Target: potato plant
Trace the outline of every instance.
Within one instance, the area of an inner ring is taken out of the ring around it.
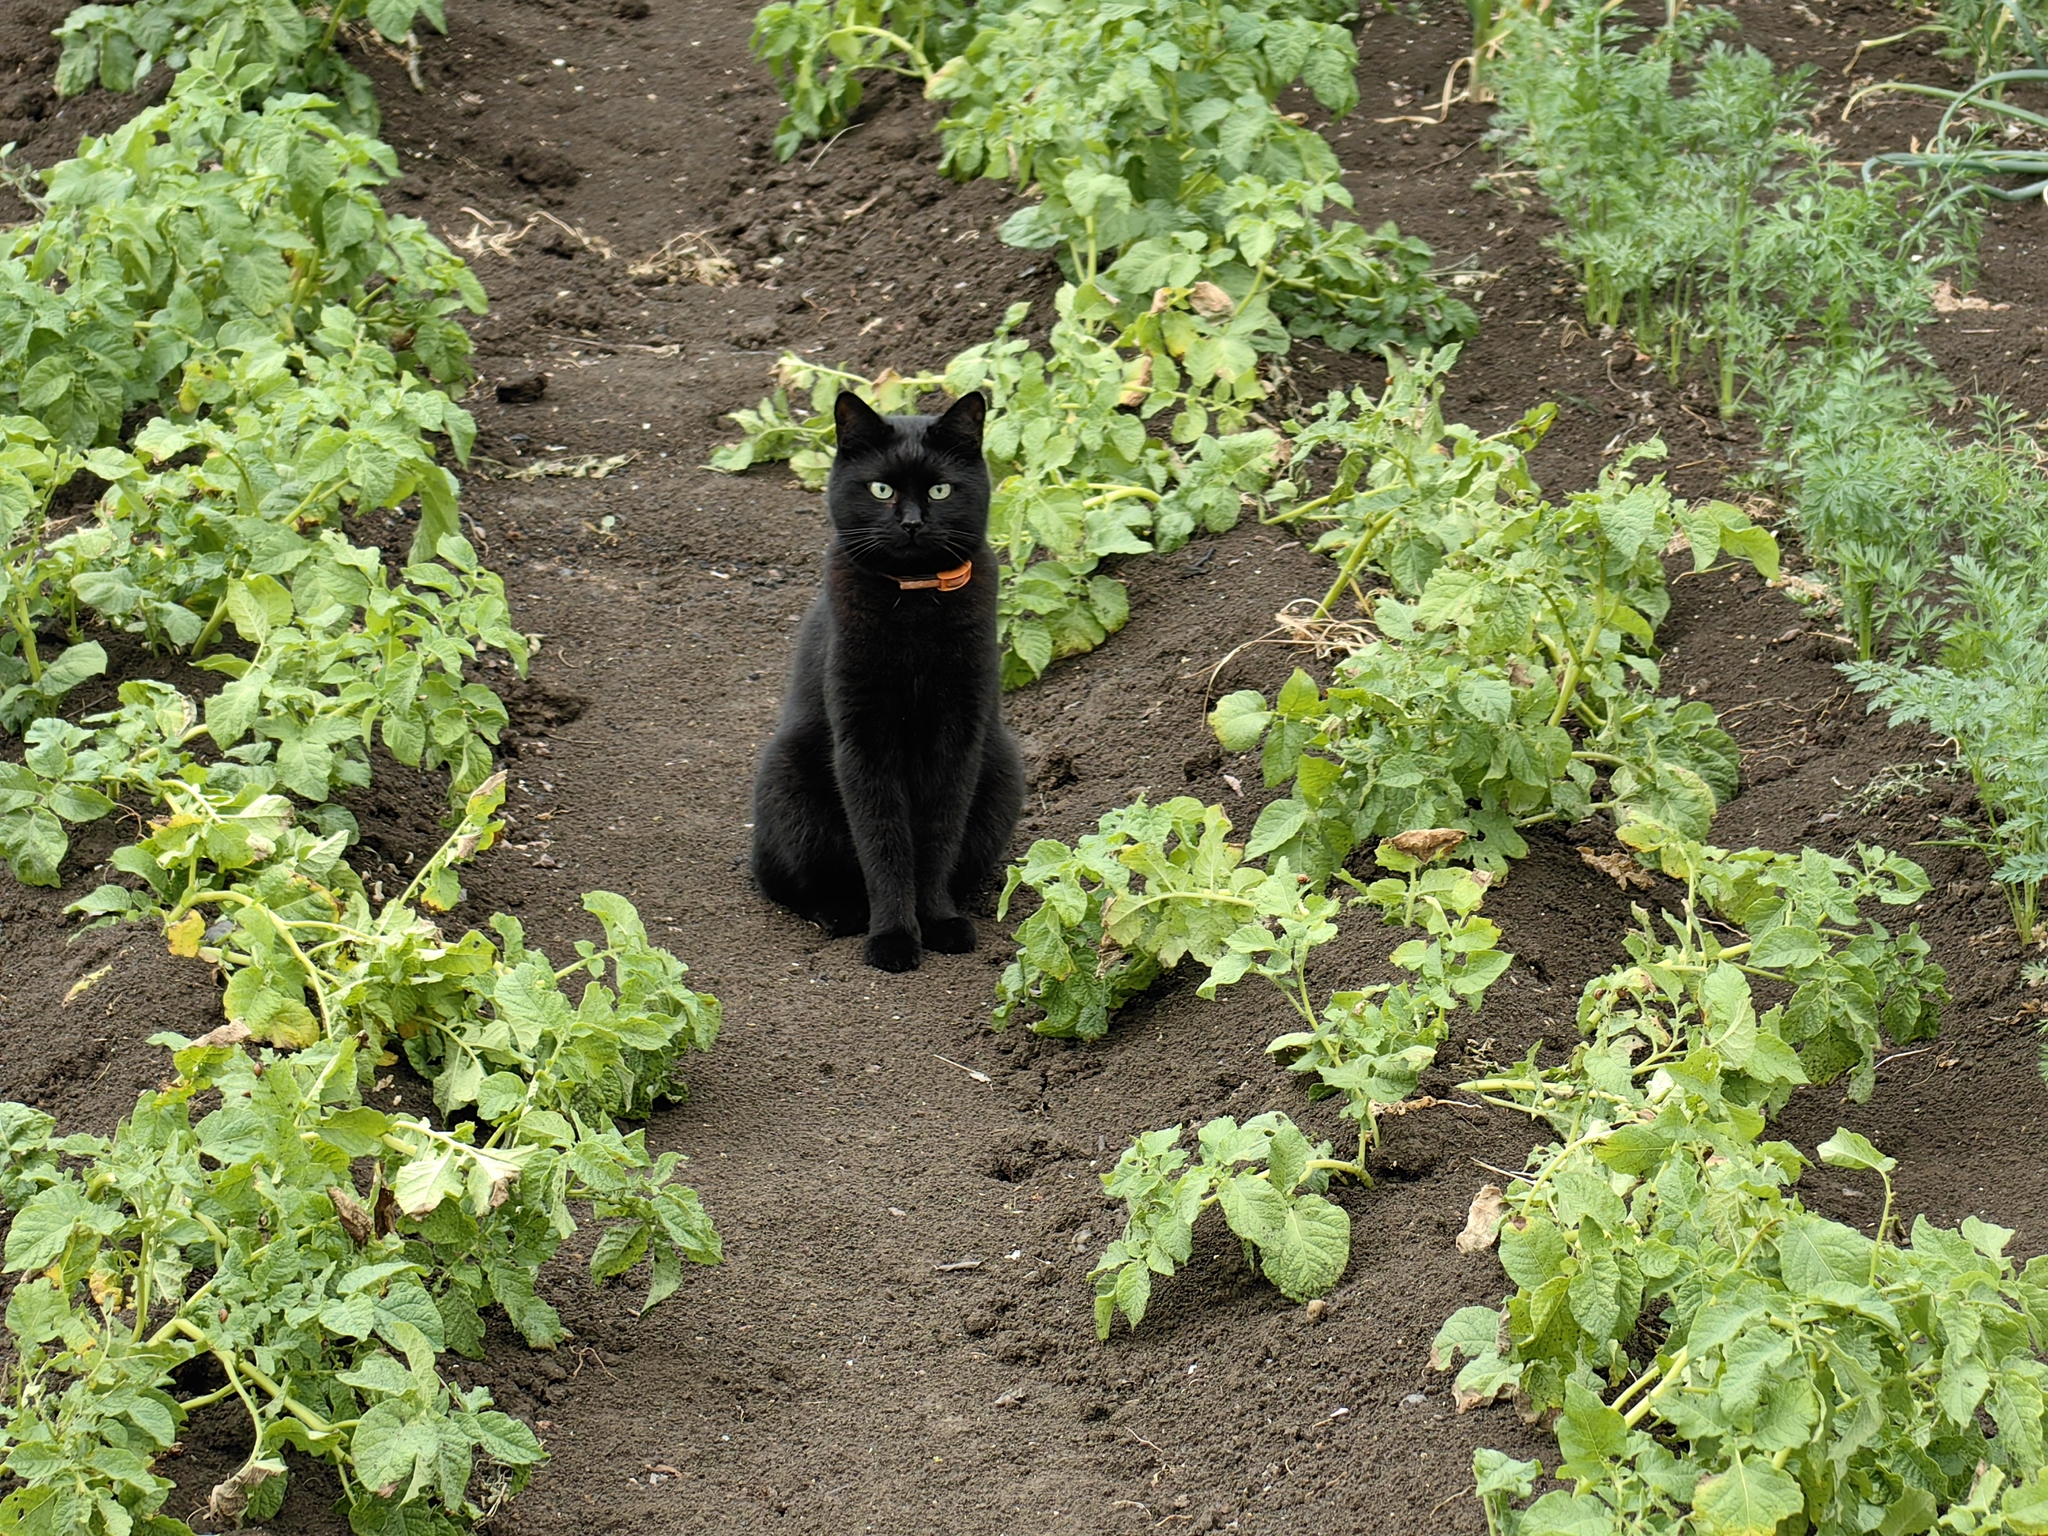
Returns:
[[[1633,466],[1663,454],[1657,442],[1623,453],[1592,488],[1555,505],[1539,500],[1523,459],[1549,420],[1542,412],[1491,438],[1443,425],[1435,404],[1444,355],[1411,369],[1398,367],[1383,396],[1334,394],[1308,424],[1291,423],[1294,481],[1269,493],[1281,521],[1332,523],[1316,545],[1341,561],[1323,612],[1377,571],[1383,582],[1366,607],[1375,633],[1339,661],[1327,690],[1299,670],[1271,700],[1250,689],[1224,696],[1210,716],[1221,743],[1234,752],[1258,748],[1267,785],[1292,784],[1292,794],[1265,807],[1246,844],[1249,856],[1278,854],[1317,879],[1339,868],[1354,847],[1421,826],[1458,827],[1473,838],[1462,856],[1497,874],[1527,850],[1520,829],[1539,822],[1576,822],[1598,811],[1640,815],[1700,834],[1738,783],[1739,755],[1707,706],[1659,697],[1654,632],[1669,606],[1662,555],[1681,540],[1700,571],[1727,553],[1773,576],[1778,556],[1773,538],[1728,502],[1681,503],[1656,479],[1639,484]],[[1313,496],[1306,465],[1331,453],[1340,460],[1333,488]]]
[[[349,124],[375,132],[379,117],[370,79],[339,55],[336,44],[346,24],[364,23],[389,42],[408,41],[419,19],[446,33],[444,0],[331,0],[317,5],[308,0],[132,0],[123,4],[84,4],[74,9],[57,32],[63,44],[56,79],[59,96],[73,96],[95,85],[122,93],[139,87],[160,63],[181,73],[210,45],[235,51],[244,62],[275,73],[276,90],[330,95]],[[266,88],[252,82],[243,88],[254,96]]]
[[[21,879],[57,885],[69,825],[109,815],[118,802],[155,811],[139,841],[114,850],[110,881],[73,909],[97,920],[159,922],[174,953],[226,972],[225,1024],[197,1041],[163,1035],[174,1076],[142,1097],[112,1138],[57,1135],[49,1116],[0,1105],[0,1199],[12,1215],[0,1266],[16,1277],[6,1317],[17,1362],[0,1413],[0,1526],[51,1536],[188,1533],[156,1468],[191,1412],[232,1401],[248,1418],[244,1464],[211,1491],[208,1528],[274,1514],[286,1488],[289,1449],[332,1464],[355,1530],[455,1533],[487,1521],[545,1454],[532,1430],[441,1376],[438,1356],[482,1353],[485,1307],[500,1306],[531,1345],[567,1337],[534,1283],[582,1220],[605,1227],[589,1260],[600,1283],[645,1263],[649,1306],[679,1286],[684,1262],[717,1263],[719,1238],[693,1192],[677,1181],[679,1153],[652,1154],[619,1121],[683,1094],[678,1060],[716,1038],[716,1001],[688,988],[686,967],[650,943],[631,904],[606,892],[585,897],[604,942],[581,941],[565,966],[530,945],[515,920],[445,935],[432,917],[459,902],[456,868],[489,848],[504,776],[490,772],[504,705],[464,669],[497,647],[523,669],[529,639],[512,629],[502,585],[460,535],[454,474],[475,428],[444,387],[466,383],[468,340],[452,315],[484,305],[475,278],[415,221],[388,218],[372,189],[396,170],[388,147],[338,125],[320,98],[278,94],[323,68],[317,53],[362,8],[156,3],[87,9],[74,18],[73,48],[92,46],[115,72],[145,73],[151,27],[189,55],[163,104],[51,170],[43,217],[11,238],[0,283],[14,302],[0,328],[0,724],[24,738],[20,762],[0,766],[0,851]],[[458,824],[447,844],[391,899],[373,901],[345,858],[355,823],[330,795],[367,782],[371,747],[448,769]],[[160,682],[129,680],[114,707],[84,721],[59,714],[66,693],[109,663],[88,626],[131,632],[228,680],[203,701]],[[419,505],[410,563],[395,576],[379,552],[345,536],[343,514]],[[385,1111],[365,1097],[400,1053],[433,1084],[435,1119]],[[51,495],[84,472],[107,484],[92,514],[59,530],[48,518]],[[371,21],[409,27],[416,8],[372,0]],[[269,28],[248,63],[231,49],[244,24]]]
[[[163,105],[148,109],[47,172],[43,216],[14,233],[0,271],[8,322],[0,328],[0,403],[36,418],[61,441],[84,447],[113,442],[126,413],[148,407],[180,421],[249,399],[287,370],[295,344],[325,356],[345,347],[357,388],[415,371],[447,384],[468,382],[469,338],[450,315],[485,303],[475,277],[418,220],[385,214],[372,189],[398,175],[389,146],[337,126],[313,97],[273,97],[245,111],[242,98],[275,88],[276,72],[216,49],[197,53]]]
[[[606,1227],[588,1266],[599,1283],[652,1259],[647,1306],[676,1289],[683,1261],[717,1263],[720,1243],[693,1191],[675,1181],[679,1154],[654,1155],[613,1121],[682,1094],[677,1059],[717,1037],[718,1004],[685,986],[686,967],[648,941],[630,902],[603,892],[585,898],[606,934],[558,969],[506,917],[451,941],[428,916],[460,900],[455,869],[494,843],[502,775],[470,797],[459,829],[399,895],[375,909],[332,838],[295,826],[281,797],[261,795],[182,808],[122,865],[148,878],[141,895],[105,887],[93,910],[161,916],[173,952],[205,958],[228,971],[227,1024],[196,1042],[169,1035],[176,1077],[143,1097],[112,1138],[55,1135],[50,1117],[16,1104],[1,1106],[0,1194],[12,1211],[3,1268],[19,1276],[6,1316],[21,1356],[10,1398],[0,1404],[0,1462],[16,1481],[0,1509],[24,1533],[186,1532],[161,1510],[172,1483],[152,1471],[194,1409],[232,1397],[249,1415],[249,1456],[210,1496],[214,1519],[267,1518],[284,1497],[288,1448],[334,1465],[355,1530],[458,1530],[488,1516],[545,1455],[531,1430],[438,1374],[439,1353],[483,1354],[482,1307],[499,1304],[531,1345],[552,1348],[567,1332],[534,1277],[577,1229],[582,1203]],[[370,1106],[365,1093],[398,1048],[432,1081],[442,1125]],[[209,1359],[219,1386],[180,1398],[171,1373]]]
[[[1239,304],[1264,296],[1292,334],[1317,337],[1340,349],[1440,342],[1472,332],[1477,316],[1432,279],[1430,248],[1387,225],[1373,231],[1347,219],[1326,225],[1325,213],[1354,207],[1333,153],[1320,136],[1273,107],[1277,97],[1299,79],[1333,113],[1356,106],[1356,44],[1344,26],[1348,7],[1263,0],[1224,9],[1202,0],[1148,0],[1102,9],[1038,0],[967,9],[944,0],[799,0],[767,6],[757,19],[754,43],[792,108],[776,137],[784,159],[805,139],[838,129],[859,99],[858,70],[887,67],[925,80],[927,96],[950,104],[940,125],[947,175],[1002,180],[1039,199],[1003,224],[1004,241],[1028,249],[1057,248],[1069,277],[1111,295],[1125,324],[1138,319],[1156,288],[1213,282]]]
[[[1304,970],[1305,946],[1275,945],[1270,934],[1241,928],[1228,942],[1238,954],[1284,953],[1289,965],[1255,967],[1279,986],[1309,1028],[1274,1040],[1267,1050],[1319,1079],[1310,1097],[1342,1094],[1345,1116],[1361,1126],[1355,1161],[1334,1157],[1329,1142],[1314,1146],[1286,1114],[1270,1111],[1240,1125],[1229,1116],[1214,1119],[1197,1132],[1199,1159],[1190,1165],[1179,1126],[1139,1135],[1103,1180],[1105,1192],[1127,1204],[1126,1231],[1108,1247],[1093,1272],[1097,1336],[1106,1340],[1119,1311],[1134,1330],[1148,1308],[1154,1275],[1169,1276],[1192,1255],[1193,1226],[1207,1207],[1219,1205],[1229,1228],[1245,1243],[1246,1255],[1290,1300],[1309,1300],[1334,1288],[1350,1259],[1351,1222],[1325,1195],[1331,1178],[1344,1176],[1369,1185],[1368,1153],[1378,1142],[1377,1113],[1408,1100],[1461,1003],[1477,1009],[1489,985],[1508,969],[1512,957],[1495,947],[1499,929],[1476,913],[1487,884],[1486,877],[1439,862],[1462,840],[1456,832],[1433,828],[1380,847],[1378,861],[1396,875],[1365,886],[1358,902],[1379,907],[1388,923],[1422,927],[1428,936],[1403,942],[1388,958],[1417,981],[1334,994],[1319,1016],[1311,1005]],[[1201,991],[1207,996],[1247,967],[1219,965]],[[1336,908],[1327,898],[1311,898],[1325,914]],[[1272,878],[1286,879],[1283,861]]]
[[[1141,801],[1105,814],[1096,831],[1073,846],[1041,838],[1008,873],[997,916],[1006,917],[1016,892],[1029,886],[1040,904],[1017,928],[1018,955],[1001,977],[992,1027],[1005,1029],[1023,1009],[1038,1015],[1032,1030],[1055,1037],[1098,1038],[1107,1031],[1110,1014],[1188,958],[1210,969],[1198,992],[1205,997],[1255,970],[1276,980],[1305,1008],[1307,952],[1335,937],[1337,905],[1278,860],[1268,869],[1246,861],[1243,847],[1227,841],[1232,825],[1222,810],[1183,795],[1156,807]]]
[[[1389,962],[1415,979],[1333,993],[1320,1015],[1306,1007],[1304,995],[1294,1000],[1307,1028],[1275,1038],[1265,1049],[1293,1073],[1311,1075],[1310,1099],[1341,1095],[1344,1115],[1360,1124],[1357,1162],[1340,1170],[1370,1184],[1366,1158],[1379,1144],[1379,1111],[1411,1099],[1461,1005],[1477,1011],[1491,985],[1509,969],[1513,956],[1497,947],[1501,931],[1478,911],[1490,881],[1485,874],[1441,863],[1464,839],[1452,829],[1427,829],[1396,836],[1375,849],[1376,863],[1393,874],[1366,884],[1359,900],[1378,907],[1386,923],[1421,929],[1426,936],[1405,940],[1388,955]]]
[[[1169,1275],[1192,1256],[1194,1224],[1208,1207],[1220,1206],[1231,1231],[1245,1244],[1247,1258],[1289,1299],[1304,1301],[1328,1292],[1341,1276],[1349,1257],[1351,1226],[1347,1213],[1325,1197],[1329,1175],[1328,1142],[1315,1147],[1283,1114],[1270,1111],[1240,1125],[1229,1116],[1210,1121],[1197,1132],[1197,1160],[1177,1146],[1183,1127],[1175,1126],[1138,1137],[1103,1181],[1106,1192],[1126,1202],[1128,1217],[1124,1235],[1110,1245],[1094,1271],[1096,1332],[1106,1341],[1118,1311],[1134,1329],[1148,1308],[1155,1273]]]
[[[826,139],[845,129],[864,96],[862,73],[885,71],[928,82],[938,61],[957,55],[979,23],[1002,13],[1004,0],[971,5],[964,0],[775,0],[756,14],[749,48],[769,70],[787,110],[774,135],[777,158],[787,161],[805,142]]]
[[[304,97],[242,106],[275,72],[203,52],[181,73],[169,99],[50,171],[44,217],[20,231],[0,278],[22,297],[15,328],[0,336],[0,387],[25,414],[0,417],[0,614],[0,724],[28,734],[36,750],[0,784],[0,851],[21,878],[54,884],[70,823],[107,814],[110,792],[153,792],[208,750],[315,805],[367,779],[369,747],[379,740],[404,763],[452,769],[457,799],[487,777],[504,707],[462,671],[488,645],[524,664],[528,641],[512,628],[501,584],[459,535],[454,475],[436,460],[443,444],[466,455],[475,426],[441,386],[467,378],[468,338],[448,315],[484,302],[473,276],[415,221],[387,218],[372,188],[396,170],[389,148],[334,126]],[[93,620],[189,656],[231,680],[203,706],[166,703],[148,688],[85,727],[53,718],[67,691],[106,669],[105,649],[83,632]],[[342,516],[419,501],[414,563],[394,581],[377,551],[352,545],[339,530]],[[109,483],[93,517],[59,535],[46,526],[49,496],[84,471]],[[104,440],[138,409],[153,414],[122,446]],[[246,649],[209,654],[226,631]],[[153,730],[164,709],[193,718]],[[51,628],[71,642],[46,656]]]
[[[1650,866],[1684,884],[1681,907],[1658,925],[1640,913],[1629,964],[1589,984],[1578,1008],[1584,1041],[1565,1062],[1545,1069],[1534,1059],[1465,1087],[1548,1127],[1555,1137],[1508,1186],[1499,1252],[1515,1291],[1504,1309],[1468,1308],[1449,1319],[1431,1352],[1440,1369],[1470,1355],[1456,1382],[1463,1405],[1511,1393],[1532,1413],[1554,1413],[1569,1488],[1520,1509],[1542,1468],[1482,1450],[1475,1470],[1495,1531],[1761,1531],[1795,1519],[1822,1530],[1863,1528],[2025,1531],[2041,1507],[2043,1267],[2003,1256],[2012,1234],[1971,1217],[1958,1233],[1916,1219],[1909,1249],[1893,1234],[1890,1160],[1855,1132],[1839,1131],[1817,1150],[1823,1164],[1875,1177],[1886,1195],[1874,1235],[1812,1214],[1787,1187],[1810,1161],[1790,1144],[1762,1138],[1795,1085],[1848,1072],[1852,1097],[1867,1097],[1880,1025],[1897,1041],[1927,1033],[1945,995],[1915,932],[1894,935],[1859,909],[1913,903],[1926,881],[1905,859],[1864,848],[1854,858],[1726,853],[1638,824],[1621,835]],[[1761,977],[1792,984],[1791,999],[1759,1010],[1751,987]]]

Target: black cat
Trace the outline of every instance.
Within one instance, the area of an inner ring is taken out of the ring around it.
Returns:
[[[754,875],[763,894],[839,934],[866,931],[865,960],[886,972],[915,969],[925,950],[964,954],[977,942],[965,908],[1004,856],[1023,801],[1023,771],[1017,746],[1002,720],[995,556],[986,541],[991,486],[981,447],[987,404],[981,393],[965,394],[943,416],[881,416],[857,396],[842,392],[835,407],[838,449],[826,496],[833,529],[822,590],[803,622],[781,717],[754,786]]]

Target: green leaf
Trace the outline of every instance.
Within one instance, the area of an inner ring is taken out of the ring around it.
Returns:
[[[1828,953],[1828,945],[1814,929],[1797,926],[1784,926],[1771,929],[1756,940],[1751,959],[1752,964],[1773,969],[1794,968],[1815,963]]]
[[[1260,1247],[1264,1275],[1290,1300],[1303,1301],[1329,1293],[1341,1278],[1350,1256],[1350,1219],[1345,1211],[1319,1195],[1304,1193],[1287,1202],[1284,1214]]]
[[[1882,1153],[1861,1134],[1839,1127],[1836,1132],[1816,1149],[1821,1161],[1830,1166],[1863,1169],[1889,1175],[1898,1167],[1896,1160]]]
[[[1460,1309],[1441,1327],[1430,1347],[1431,1366],[1440,1372],[1451,1369],[1461,1354],[1474,1357],[1494,1351],[1502,1318],[1496,1309],[1479,1306],[1469,1306]]]
[[[1256,747],[1263,736],[1270,717],[1264,696],[1255,690],[1242,690],[1223,696],[1208,716],[1211,727],[1226,750],[1242,753]]]
[[[1700,1480],[1693,1501],[1693,1530],[1700,1536],[1775,1536],[1779,1522],[1801,1512],[1805,1502],[1794,1479],[1765,1460],[1753,1458],[1745,1461],[1738,1455],[1725,1473]]]
[[[107,669],[108,659],[105,650],[98,642],[88,641],[67,647],[45,667],[40,689],[47,697],[57,697],[93,677],[103,675]]]
[[[408,1501],[433,1475],[439,1451],[439,1433],[405,1399],[387,1398],[372,1404],[359,1419],[349,1442],[358,1480],[384,1497]]]
[[[1271,802],[1262,810],[1245,847],[1245,857],[1259,858],[1294,839],[1311,818],[1310,808],[1298,799],[1284,799]]]

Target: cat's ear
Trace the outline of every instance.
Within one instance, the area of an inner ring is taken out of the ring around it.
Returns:
[[[893,439],[893,431],[888,422],[860,397],[849,391],[842,391],[836,396],[834,410],[837,446],[841,453],[857,452],[885,447]]]
[[[962,396],[927,430],[925,442],[950,448],[964,455],[978,457],[981,452],[988,405],[985,395],[976,391]]]

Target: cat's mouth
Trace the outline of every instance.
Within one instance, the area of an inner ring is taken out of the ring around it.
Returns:
[[[961,541],[946,533],[926,528],[899,527],[886,531],[874,530],[840,531],[840,545],[856,565],[891,577],[929,574],[934,565],[951,566],[972,558],[972,547],[960,547]]]

